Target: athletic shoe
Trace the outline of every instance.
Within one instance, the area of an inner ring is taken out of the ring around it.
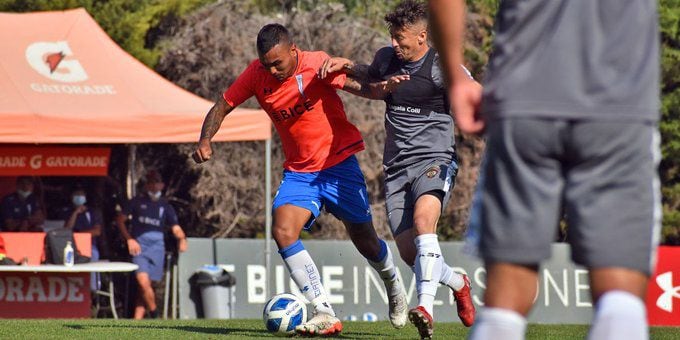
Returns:
[[[389,315],[390,321],[393,327],[399,329],[404,327],[406,323],[407,319],[407,313],[408,305],[406,300],[406,296],[403,289],[402,289],[400,293],[394,296],[389,296]]]
[[[408,317],[411,322],[417,329],[419,333],[421,339],[432,339],[433,331],[433,319],[423,306],[417,306],[409,311]]]
[[[469,327],[473,325],[475,318],[475,308],[471,298],[471,294],[470,281],[467,275],[463,274],[464,286],[460,290],[456,291],[454,289],[453,294],[456,302],[458,315],[463,324],[467,327]]]
[[[338,318],[326,313],[318,313],[304,324],[296,326],[295,330],[297,334],[308,336],[313,336],[318,335],[325,336],[338,335],[342,330],[342,323]]]

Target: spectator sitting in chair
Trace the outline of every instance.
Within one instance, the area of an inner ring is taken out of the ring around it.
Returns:
[[[102,216],[99,210],[90,208],[86,206],[87,198],[84,188],[77,185],[71,194],[72,205],[63,209],[61,217],[64,221],[64,228],[71,229],[75,232],[81,232],[90,233],[92,238],[92,246],[91,261],[99,261],[98,237],[102,231]],[[97,278],[96,274],[93,274],[91,284],[92,290],[98,290]]]
[[[4,197],[1,204],[2,226],[2,231],[37,232],[41,232],[43,223],[45,218],[42,208],[37,197],[34,193],[34,183],[32,177],[26,176],[19,176],[16,182],[16,192],[15,192]]]
[[[165,256],[164,232],[168,227],[178,242],[178,250],[183,253],[187,248],[187,243],[184,232],[178,223],[176,212],[166,199],[161,197],[164,184],[159,174],[153,170],[146,174],[146,192],[132,199],[123,210],[117,220],[118,226],[123,237],[127,242],[128,249],[133,261],[140,268],[135,272],[138,285],[138,293],[134,315],[134,319],[142,319],[148,309],[150,318],[157,318],[158,314],[154,292],[151,281],[157,282],[162,280]],[[130,216],[131,231],[127,229],[125,223]]]

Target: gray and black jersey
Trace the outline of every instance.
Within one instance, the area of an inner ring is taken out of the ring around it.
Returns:
[[[484,85],[483,114],[488,118],[529,117],[557,117],[571,119],[578,118],[638,121],[657,121],[659,117],[659,45],[656,0],[503,0],[496,17],[496,35]]]
[[[368,71],[370,77],[374,79],[386,80],[395,75],[406,74],[410,75],[410,80],[402,83],[385,99],[386,104],[385,127],[387,136],[384,149],[383,163],[387,171],[393,168],[397,169],[411,165],[420,161],[435,158],[452,160],[455,156],[453,125],[452,117],[449,112],[449,105],[445,86],[436,51],[431,48],[424,57],[417,61],[411,62],[405,62],[398,59],[392,47],[385,47],[378,51]]]

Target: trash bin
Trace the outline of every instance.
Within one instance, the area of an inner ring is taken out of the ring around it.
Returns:
[[[197,277],[195,282],[200,287],[201,297],[204,315],[205,319],[229,319],[232,315],[234,300],[233,287],[235,284],[235,278],[222,268],[214,265],[205,265],[196,272]]]

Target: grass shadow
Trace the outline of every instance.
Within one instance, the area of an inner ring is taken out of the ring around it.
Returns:
[[[218,335],[228,335],[234,333],[238,333],[239,335],[250,336],[265,336],[271,334],[265,330],[260,330],[249,328],[227,327],[222,328],[214,327],[186,326],[181,325],[177,326],[152,325],[148,324],[140,325],[123,324],[119,325],[93,325],[71,324],[65,324],[64,327],[75,330],[81,330],[99,328],[115,328],[134,329],[134,328],[147,330],[152,329],[158,329],[177,330],[192,333],[197,333]]]

